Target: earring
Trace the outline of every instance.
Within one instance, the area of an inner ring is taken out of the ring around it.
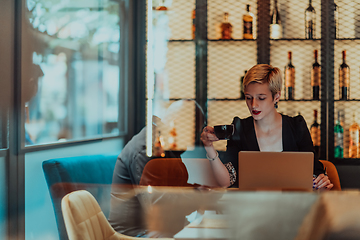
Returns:
[[[274,105],[277,110],[278,107],[278,102],[274,102],[276,103]]]

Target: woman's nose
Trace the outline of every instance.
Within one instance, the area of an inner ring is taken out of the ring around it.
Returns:
[[[251,105],[253,108],[258,106],[258,104],[255,98],[252,100],[252,105]]]

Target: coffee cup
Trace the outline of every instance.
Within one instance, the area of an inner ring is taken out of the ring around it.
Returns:
[[[214,132],[216,136],[219,140],[229,140],[230,138],[234,133],[234,125],[230,124],[232,125],[218,125],[214,126]]]

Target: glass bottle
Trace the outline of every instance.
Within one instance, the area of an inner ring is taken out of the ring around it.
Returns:
[[[309,0],[309,4],[305,11],[305,38],[308,39],[314,39],[315,37],[315,28],[316,14],[315,10],[312,5],[312,0]]]
[[[334,157],[337,158],[343,158],[343,154],[344,144],[343,139],[344,134],[343,129],[343,121],[341,117],[340,111],[338,111],[338,117],[336,123],[334,127],[334,145],[335,143],[334,150]]]
[[[319,157],[320,149],[321,138],[320,131],[320,125],[317,120],[318,115],[318,111],[316,110],[314,110],[314,121],[311,126],[310,129],[311,136],[315,150],[315,154]]]
[[[167,11],[168,9],[165,5],[165,0],[162,0],[160,5],[155,8],[155,10],[162,11]]]
[[[334,4],[334,18],[335,34],[335,39],[339,38],[339,9],[337,4],[335,2]]]
[[[168,139],[169,147],[170,150],[177,150],[177,144],[176,140],[177,132],[176,130],[174,121],[171,121],[170,124],[170,130]]]
[[[240,99],[243,99],[241,100],[245,99],[245,97],[243,83],[244,78],[247,72],[247,71],[246,69],[243,76],[241,76],[240,81]]]
[[[270,31],[270,38],[273,39],[278,39],[282,38],[282,28],[280,16],[277,5],[277,0],[274,0],[274,8],[271,16]]]
[[[253,23],[254,15],[255,14],[251,13],[250,6],[248,3],[246,6],[246,14],[243,15],[243,39],[253,39]]]
[[[159,132],[158,130],[157,135],[155,139],[154,147],[154,151],[153,155],[156,157],[165,157],[164,147],[164,143],[163,136],[162,137],[160,130]]]
[[[340,96],[340,100],[348,100],[349,96],[350,74],[350,69],[348,65],[346,63],[346,50],[342,51],[342,57],[343,61],[341,65],[340,64],[339,74],[339,78]]]
[[[196,28],[195,23],[196,14],[196,10],[194,9],[192,12],[192,39],[195,39],[195,32]]]
[[[316,50],[314,50],[314,57],[315,61],[313,64],[311,72],[311,77],[312,95],[312,99],[315,100],[319,100],[320,98],[320,91],[321,73],[321,66],[318,62],[318,51]]]
[[[295,68],[292,63],[292,53],[290,50],[288,53],[288,63],[286,67],[285,65],[285,99],[290,100],[294,100],[295,81]]]
[[[224,19],[221,25],[221,39],[227,40],[232,39],[232,25],[229,21],[229,15],[226,11],[224,14]]]
[[[354,111],[353,117],[352,124],[349,129],[349,158],[359,158],[359,133],[360,127],[356,121],[356,114]]]

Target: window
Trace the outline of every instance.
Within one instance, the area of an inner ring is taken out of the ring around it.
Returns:
[[[61,0],[57,1],[35,0],[26,0],[26,11],[22,26],[22,101],[25,129],[25,146],[100,137],[119,134],[119,92],[120,74],[119,57],[120,43],[119,6],[118,2],[108,0],[88,1],[75,0],[71,1]]]

